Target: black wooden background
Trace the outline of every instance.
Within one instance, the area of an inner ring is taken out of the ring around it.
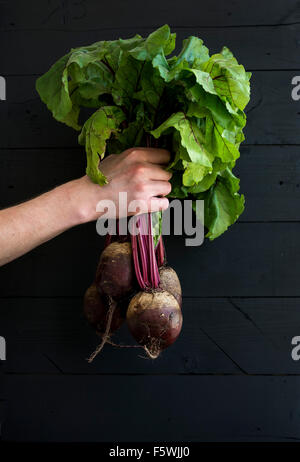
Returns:
[[[77,134],[54,120],[35,92],[35,80],[59,57],[73,47],[100,40],[131,36],[136,33],[146,34],[167,22],[177,34],[178,42],[188,35],[200,36],[213,53],[226,44],[252,74],[252,101],[247,109],[248,117],[246,137],[236,171],[241,178],[241,188],[246,196],[246,210],[237,224],[215,241],[196,248],[184,246],[183,237],[171,237],[166,240],[169,259],[181,278],[184,295],[184,327],[179,340],[155,362],[138,357],[137,349],[115,349],[107,345],[102,355],[91,366],[84,360],[97,344],[97,338],[82,317],[82,295],[91,281],[103,242],[97,234],[93,223],[73,229],[0,270],[0,333],[7,341],[7,360],[1,364],[0,407],[1,436],[4,441],[279,441],[300,440],[300,363],[291,359],[291,338],[300,334],[300,103],[291,99],[292,77],[300,74],[300,2],[295,0],[209,0],[167,0],[138,1],[62,0],[16,1],[0,1],[0,73],[7,81],[7,101],[0,101],[0,206],[5,207],[27,199],[56,185],[83,174],[85,165],[84,151],[77,146]],[[118,341],[130,342],[129,335],[125,326],[118,335]]]

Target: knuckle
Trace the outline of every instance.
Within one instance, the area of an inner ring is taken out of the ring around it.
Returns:
[[[128,148],[126,155],[127,153],[127,158],[129,158],[131,160],[135,160],[138,156],[138,150],[135,148],[130,148],[129,150]]]
[[[145,175],[146,171],[146,168],[143,163],[137,162],[133,165],[132,170],[133,176],[142,177]]]

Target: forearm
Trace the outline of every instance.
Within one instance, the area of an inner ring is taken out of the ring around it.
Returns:
[[[104,199],[114,203],[117,209],[119,202],[119,192],[127,192],[128,204],[132,201],[142,201],[145,206],[138,213],[154,212],[168,208],[168,199],[163,197],[171,192],[171,185],[168,181],[172,174],[164,169],[170,159],[170,155],[165,149],[143,148],[126,149],[122,154],[109,156],[101,162],[101,170],[108,179],[108,183],[101,187],[90,180],[88,175],[60,186],[36,198],[13,207],[0,211],[0,266],[5,264],[26,253],[41,244],[53,238],[68,229],[79,224],[95,220],[102,214],[97,211],[97,204]],[[112,212],[111,218],[119,218],[124,216],[124,209],[121,214],[116,210],[117,216]],[[126,207],[125,214],[130,213]]]
[[[7,209],[0,211],[0,266],[5,264],[26,253],[41,244],[49,240],[70,228],[87,220],[85,216],[85,211],[81,205],[80,200],[80,196],[81,180],[75,180],[58,187],[29,201]]]

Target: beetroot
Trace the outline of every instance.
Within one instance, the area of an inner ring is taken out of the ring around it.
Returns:
[[[128,242],[113,242],[106,247],[102,252],[96,274],[96,284],[100,293],[112,298],[115,300],[119,300],[128,296],[132,291],[134,287],[134,271],[133,266],[131,244]]]
[[[178,277],[176,271],[175,273],[174,269],[168,266],[163,266],[159,269],[160,283],[159,287],[173,295],[177,301],[180,307],[182,306],[182,294],[181,285]]]
[[[93,283],[87,290],[84,297],[84,313],[88,321],[99,333],[103,334],[106,329],[110,304],[108,297],[99,294],[95,283]],[[118,304],[115,308],[113,314],[109,331],[111,333],[115,331],[122,325],[125,320],[126,313],[122,304]]]
[[[134,347],[143,348],[151,359],[157,358],[162,350],[173,344],[180,333],[182,326],[182,294],[180,282],[176,273],[172,268],[167,266],[164,245],[162,236],[154,235],[152,228],[152,217],[150,213],[136,216],[136,220],[132,222],[133,230],[130,243],[127,236],[123,237],[119,235],[119,227],[117,226],[117,240],[113,240],[111,236],[107,236],[104,249],[101,255],[96,274],[95,283],[86,291],[84,308],[86,316],[91,324],[95,326],[102,339],[100,344],[87,361],[91,362],[101,352],[106,342],[118,347]],[[126,317],[129,329],[135,339],[139,345],[118,345],[110,340],[111,333],[122,324],[124,317]],[[133,296],[139,286],[140,292]],[[131,300],[128,307],[128,302],[131,297]]]
[[[174,296],[167,292],[158,290],[150,292],[140,292],[133,297],[129,305],[126,318],[131,333],[138,343],[143,345],[148,355],[153,359],[158,357],[162,349],[166,348],[175,342],[181,330],[182,324],[182,315],[180,307]]]

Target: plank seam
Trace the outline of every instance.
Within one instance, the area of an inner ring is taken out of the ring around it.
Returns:
[[[30,150],[34,151],[41,150],[47,150],[51,151],[56,150],[79,150],[84,152],[84,148],[83,147],[78,145],[74,145],[75,146],[43,146],[35,147],[37,146],[27,147],[10,147],[12,146],[4,147],[0,147],[0,152],[3,151],[26,151]],[[263,147],[267,148],[278,147],[300,147],[300,144],[289,143],[279,144],[250,144],[244,143],[246,144],[242,144],[241,148],[246,147]]]
[[[44,32],[48,33],[54,32],[73,33],[81,33],[115,31],[117,32],[122,31],[134,31],[138,29],[147,31],[150,30],[152,31],[161,26],[161,24],[152,25],[146,26],[130,26],[106,27],[89,29],[60,28],[16,28],[12,29],[6,28],[0,28],[0,33],[8,33],[31,32]],[[288,27],[300,25],[299,20],[294,22],[286,23],[256,24],[234,25],[206,25],[178,25],[170,24],[171,29],[186,30],[194,30],[199,28],[204,29],[220,29],[218,30],[227,29],[259,28],[271,28]]]
[[[53,373],[48,372],[43,373],[27,372],[6,372],[3,376],[27,376],[32,377],[55,376],[63,377],[68,376],[76,377],[86,376],[90,377],[95,376],[124,376],[122,377],[131,376],[172,376],[187,376],[214,377],[222,377],[226,376],[233,377],[240,377],[246,375],[242,373],[175,373],[71,373],[67,372],[62,374],[53,372]],[[247,377],[283,377],[281,378],[290,377],[300,377],[300,374],[294,373],[276,374],[278,373],[246,373]]]
[[[212,296],[183,296],[183,300],[203,300],[208,299],[212,300],[216,299],[220,300],[226,300],[229,298],[232,300],[250,300],[254,299],[283,300],[293,299],[297,300],[300,299],[300,295],[280,295],[276,296],[272,295],[259,295],[255,296],[251,295],[233,295],[224,294],[226,295]],[[80,295],[56,295],[52,296],[44,295],[35,295],[5,296],[0,296],[0,300],[18,300],[22,299],[45,300],[54,300],[58,299],[67,300],[71,299],[75,300],[82,299],[84,294]]]

